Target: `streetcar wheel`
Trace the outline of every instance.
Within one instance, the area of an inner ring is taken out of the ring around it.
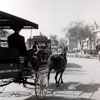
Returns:
[[[35,81],[35,94],[37,98],[37,99],[41,100],[45,98],[47,92],[48,82],[47,74],[41,73],[40,72],[37,76],[36,80]]]

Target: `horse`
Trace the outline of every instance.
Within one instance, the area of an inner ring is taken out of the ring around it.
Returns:
[[[48,83],[50,78],[50,73],[52,69],[54,69],[56,73],[55,77],[56,87],[59,87],[60,85],[60,80],[62,84],[63,82],[63,81],[62,77],[63,73],[65,70],[67,64],[66,51],[67,50],[63,50],[63,52],[62,53],[58,55],[59,54],[54,55],[50,55],[50,56],[47,63],[49,69],[48,72]],[[59,73],[60,75],[60,76],[58,80],[57,80]]]

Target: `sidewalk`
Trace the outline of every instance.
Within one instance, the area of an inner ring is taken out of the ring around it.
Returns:
[[[67,57],[71,57],[84,58],[88,58],[92,59],[90,58],[97,59],[98,59],[98,55],[94,55],[96,56],[88,54],[76,53],[67,53]]]

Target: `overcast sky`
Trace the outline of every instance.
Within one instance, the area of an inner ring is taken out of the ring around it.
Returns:
[[[100,24],[100,0],[0,0],[0,10],[14,15],[18,16],[36,23],[39,24],[39,31],[40,31],[44,34],[48,36],[51,34],[55,34],[59,37],[65,36],[62,33],[63,28],[65,28],[70,22],[74,21],[83,20],[87,22],[93,23],[95,19],[95,21],[99,24]],[[28,34],[24,37],[29,37]],[[34,32],[33,33],[34,35]]]

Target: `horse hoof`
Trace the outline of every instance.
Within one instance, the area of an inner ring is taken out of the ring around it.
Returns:
[[[23,87],[26,87],[26,84],[23,84]]]
[[[52,91],[49,89],[47,89],[47,91]]]
[[[60,87],[56,85],[56,88]]]
[[[61,81],[62,84],[65,82]]]
[[[57,84],[56,85],[57,88],[61,86]]]

